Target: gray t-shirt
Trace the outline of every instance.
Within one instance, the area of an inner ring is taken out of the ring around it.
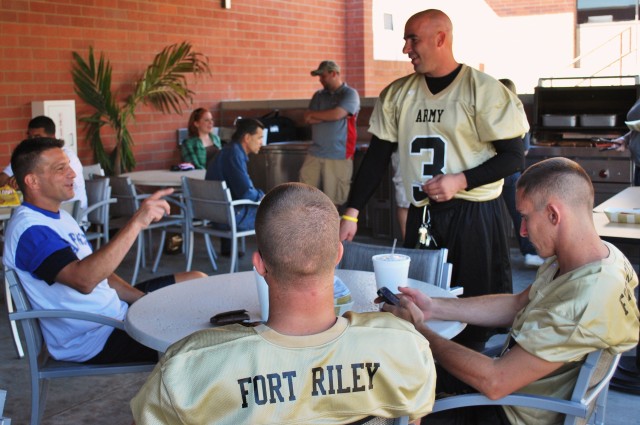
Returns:
[[[325,89],[319,90],[313,95],[309,105],[310,110],[322,111],[340,107],[346,110],[350,114],[341,120],[324,122],[312,125],[312,139],[313,143],[308,152],[313,156],[332,159],[343,159],[352,158],[356,140],[355,117],[360,109],[360,99],[356,90],[344,83],[334,93]]]

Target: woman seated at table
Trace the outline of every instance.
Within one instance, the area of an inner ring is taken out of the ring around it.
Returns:
[[[213,132],[214,121],[211,112],[205,108],[197,108],[191,113],[188,124],[188,138],[183,141],[181,145],[181,152],[183,161],[192,163],[196,169],[205,169],[210,160],[213,159],[222,147],[220,139]]]

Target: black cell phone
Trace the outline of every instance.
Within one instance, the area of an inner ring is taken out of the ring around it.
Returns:
[[[219,313],[209,319],[211,324],[219,326],[236,323],[241,323],[250,320],[250,317],[247,311],[243,309],[239,310],[236,310]]]
[[[400,301],[399,298],[386,287],[381,287],[383,288],[378,289],[377,293],[383,300],[383,301],[392,305],[398,305]]]

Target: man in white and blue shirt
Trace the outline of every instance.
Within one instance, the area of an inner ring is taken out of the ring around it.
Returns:
[[[181,273],[152,280],[133,287],[114,273],[140,232],[169,212],[169,206],[161,197],[171,193],[173,189],[161,190],[149,197],[123,229],[106,245],[94,253],[83,231],[72,217],[59,206],[73,197],[75,174],[62,147],[63,142],[53,138],[38,138],[24,141],[13,151],[11,163],[17,183],[24,195],[24,203],[15,210],[6,230],[3,261],[6,267],[15,270],[34,309],[57,309],[87,311],[123,320],[129,306],[147,292],[175,282],[205,276],[201,272]],[[157,360],[155,351],[136,342],[123,331],[99,324],[70,319],[41,319],[40,324],[48,350],[55,359],[91,363],[109,363],[127,361]]]

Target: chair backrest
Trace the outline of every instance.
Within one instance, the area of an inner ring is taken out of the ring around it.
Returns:
[[[27,319],[20,321],[25,339],[30,367],[35,368],[30,370],[37,370],[38,366],[38,357],[42,351],[44,341],[42,333],[37,319]],[[5,277],[8,283],[16,312],[23,312],[30,311],[32,308],[30,303],[18,277],[14,270],[9,269],[5,271]]]
[[[230,228],[235,228],[235,215],[233,212],[232,200],[230,190],[228,189],[225,181],[202,180],[189,178],[182,176],[182,188],[188,216],[191,220],[205,220],[226,225]]]
[[[92,164],[88,165],[83,165],[83,178],[86,180],[92,179],[94,175],[95,176],[104,176],[105,174],[104,170],[101,166],[100,164]]]
[[[615,355],[608,351],[604,350],[598,350],[589,354],[581,368],[572,395],[571,400],[587,405],[587,416],[584,420],[576,418],[570,421],[565,421],[565,424],[584,424],[599,406],[603,411],[606,400],[606,395],[609,383],[614,373],[620,358],[620,354]],[[596,412],[596,416],[604,415],[604,412]],[[602,423],[604,423],[604,417],[600,418]]]
[[[450,275],[449,268],[445,267],[448,251],[445,247],[437,250],[423,250],[403,248],[396,248],[394,252],[409,256],[411,260],[408,277],[433,284],[448,290],[449,286]],[[338,268],[345,269],[368,271],[373,271],[372,255],[386,253],[390,252],[390,247],[384,246],[344,241],[344,254]]]
[[[182,145],[183,141],[189,137],[188,130],[188,128],[180,128],[176,130],[176,134],[178,149]]]
[[[76,221],[80,221],[80,215],[81,211],[80,202],[79,200],[71,200],[73,201],[68,201],[61,203],[60,207],[71,215]]]
[[[110,199],[111,193],[110,179],[107,177],[104,178],[85,180],[85,187],[87,195],[88,207],[89,208],[99,203]],[[103,205],[92,210],[87,215],[87,219],[90,223],[104,225],[108,219],[109,215],[109,202],[104,202]]]
[[[135,186],[131,181],[129,177],[110,177],[111,192],[111,196],[118,201],[110,207],[110,211],[111,217],[132,217],[139,208],[139,202]]]

